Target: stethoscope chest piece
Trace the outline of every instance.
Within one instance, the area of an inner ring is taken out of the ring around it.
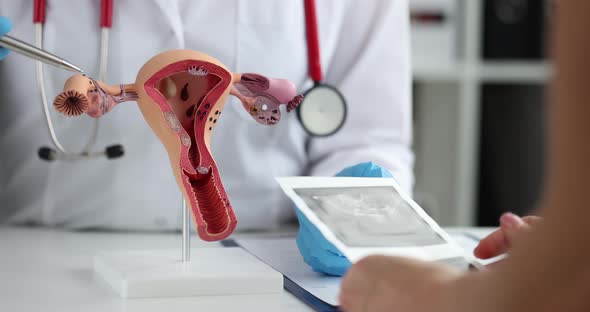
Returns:
[[[319,137],[328,136],[336,133],[341,129],[345,122],[347,114],[347,106],[343,95],[335,88],[326,84],[318,83],[312,88],[305,92],[303,101],[299,106],[297,110],[297,115],[303,127],[310,135]]]

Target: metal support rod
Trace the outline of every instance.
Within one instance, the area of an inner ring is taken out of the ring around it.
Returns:
[[[190,260],[190,214],[188,206],[183,196],[182,205],[182,262],[189,262]]]

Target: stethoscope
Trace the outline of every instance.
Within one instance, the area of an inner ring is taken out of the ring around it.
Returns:
[[[104,151],[94,151],[92,150],[96,142],[99,128],[99,118],[95,119],[91,133],[87,141],[85,146],[81,152],[72,152],[65,148],[58,138],[50,115],[46,92],[43,65],[40,61],[36,61],[36,77],[40,93],[46,125],[52,142],[55,148],[45,146],[38,149],[38,154],[40,158],[47,161],[62,160],[70,161],[84,159],[93,159],[101,157],[106,157],[109,159],[114,159],[124,155],[123,145],[115,144],[106,147]],[[112,26],[112,16],[113,4],[112,0],[101,0],[101,13],[100,24],[101,30],[100,45],[99,68],[98,80],[104,81],[106,76],[108,60],[109,36],[109,30]],[[34,0],[33,22],[35,27],[35,45],[42,49],[43,47],[43,31],[46,18],[46,0]]]
[[[347,113],[346,101],[337,88],[322,82],[323,77],[320,54],[315,0],[304,0],[308,62],[308,74],[314,85],[304,93],[304,99],[297,109],[297,116],[304,130],[312,136],[323,137],[331,135],[339,131],[345,122]],[[92,159],[102,157],[113,159],[124,155],[123,145],[118,144],[109,145],[104,151],[92,151],[98,134],[99,124],[99,118],[95,119],[92,131],[83,150],[77,153],[67,150],[58,138],[50,115],[45,86],[43,64],[37,60],[36,67],[36,75],[47,128],[52,142],[55,148],[41,147],[38,151],[39,157],[45,161]],[[108,61],[109,35],[109,30],[112,26],[113,0],[101,0],[101,13],[100,24],[101,30],[98,80],[105,81]],[[43,32],[46,15],[46,0],[34,0],[33,22],[35,26],[35,43],[37,47],[43,49]]]
[[[297,109],[297,115],[300,122],[305,131],[312,136],[319,137],[323,137],[333,135],[341,129],[346,119],[347,113],[347,107],[345,99],[338,89],[333,86],[323,83],[323,76],[320,55],[316,9],[315,0],[304,0],[308,61],[308,74],[314,85],[304,93],[304,99]]]

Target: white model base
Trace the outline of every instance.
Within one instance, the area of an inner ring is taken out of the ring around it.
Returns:
[[[281,292],[283,288],[283,275],[276,271],[255,257],[240,248],[201,248],[193,250],[190,262],[181,262],[179,250],[125,251],[102,252],[94,257],[94,272],[103,279],[123,298],[158,297],[185,297],[190,296],[271,293]]]

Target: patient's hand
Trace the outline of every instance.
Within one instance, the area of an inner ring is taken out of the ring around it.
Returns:
[[[341,282],[341,290],[339,296],[340,308],[345,312],[391,311],[469,311],[468,307],[460,300],[456,300],[460,294],[466,294],[468,289],[464,284],[458,285],[457,280],[466,274],[452,267],[433,262],[426,262],[405,258],[380,255],[373,255],[362,259],[351,266]]]
[[[527,216],[522,218],[512,213],[504,213],[500,219],[500,227],[480,241],[473,254],[478,258],[483,259],[488,259],[509,252],[514,238],[523,233],[530,231],[532,227],[541,222],[543,218],[536,216]]]

